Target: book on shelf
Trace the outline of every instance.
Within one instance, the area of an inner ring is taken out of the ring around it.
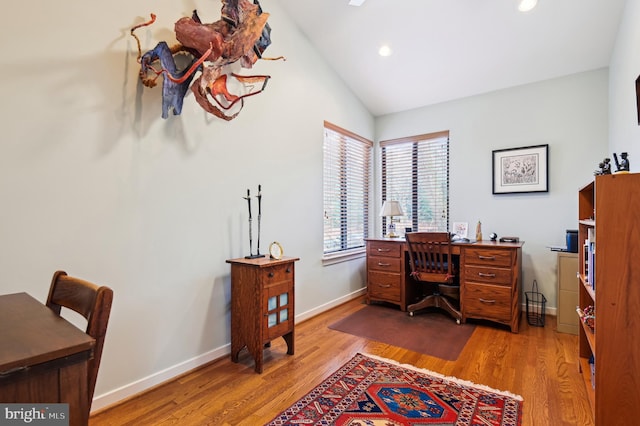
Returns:
[[[584,279],[586,284],[589,284],[589,276],[590,278],[589,267],[590,264],[589,259],[589,254],[588,245],[585,240],[585,242],[583,245],[583,253],[584,275]]]
[[[595,291],[596,284],[595,282],[596,250],[595,233],[594,229],[589,229],[587,238],[584,243],[583,247],[584,263],[584,278],[586,283]]]

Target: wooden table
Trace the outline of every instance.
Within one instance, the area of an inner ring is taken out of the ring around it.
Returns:
[[[89,411],[87,365],[92,353],[95,342],[93,338],[52,311],[43,304],[26,293],[0,295],[0,403],[69,403],[69,422],[71,426],[88,424]]]

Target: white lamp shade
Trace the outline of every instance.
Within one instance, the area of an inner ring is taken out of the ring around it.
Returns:
[[[383,204],[380,216],[401,216],[404,214],[400,205],[399,201],[392,201],[386,200]]]

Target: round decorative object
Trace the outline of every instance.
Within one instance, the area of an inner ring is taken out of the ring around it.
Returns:
[[[270,244],[269,249],[270,258],[278,260],[282,258],[283,254],[283,250],[282,246],[277,242],[275,241]]]
[[[491,233],[490,236],[491,241],[495,241],[497,238],[497,234],[495,233]]]

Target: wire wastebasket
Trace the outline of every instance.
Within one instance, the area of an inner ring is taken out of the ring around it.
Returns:
[[[528,292],[525,292],[526,300],[526,312],[528,324],[532,326],[544,327],[545,319],[545,311],[546,299],[544,295],[538,291],[537,280],[533,281],[532,291]]]

